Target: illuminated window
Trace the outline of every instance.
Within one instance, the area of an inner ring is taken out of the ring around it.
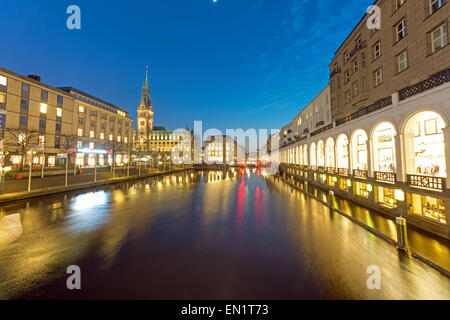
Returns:
[[[95,149],[95,143],[94,142],[90,142],[89,145],[89,149]]]
[[[6,94],[2,93],[0,93],[0,103],[6,103]]]
[[[373,138],[374,151],[373,155],[374,159],[374,167],[375,171],[386,172],[396,172],[395,144],[394,138],[396,133],[393,125],[387,122],[385,122],[378,125],[374,131]]]
[[[57,117],[62,117],[62,108],[57,108]]]
[[[47,114],[47,104],[41,103],[40,106],[40,112],[45,114],[46,112]]]
[[[7,86],[7,78],[3,76],[0,75],[0,85],[5,86]]]
[[[40,135],[39,138],[39,144],[40,146],[44,145],[45,141],[45,136],[44,135]]]
[[[78,133],[77,131],[78,135],[79,136],[81,136],[79,137],[83,136],[83,129],[78,129]]]
[[[358,170],[368,170],[367,143],[368,138],[366,133],[363,129],[359,129],[353,134],[353,138],[351,146],[352,146],[352,165],[353,169]]]
[[[438,177],[446,177],[446,161],[443,128],[445,128],[445,123],[439,114],[429,111],[424,111],[413,116],[408,122],[405,127],[405,154],[407,174],[416,175],[420,175]]]
[[[397,207],[397,201],[395,197],[395,189],[380,187],[376,187],[377,191],[375,194],[375,201],[380,204],[384,206],[392,209]]]
[[[77,141],[77,148],[83,148],[83,142],[81,141]]]
[[[339,190],[347,192],[349,191],[349,187],[351,187],[351,180],[347,180],[347,179],[340,178],[339,181]]]
[[[368,184],[360,182],[355,182],[354,185],[354,194],[365,198],[369,198],[369,193],[371,190],[371,188]]]
[[[127,143],[128,143],[128,138],[126,137],[124,137],[124,142]]]
[[[109,141],[113,141],[113,136],[111,133],[109,136]]]
[[[117,136],[117,142],[121,142],[121,136]]]
[[[100,133],[100,139],[103,140],[105,139],[105,134],[104,133]]]
[[[90,136],[89,134],[90,138],[95,138],[95,132],[94,131],[90,131]]]
[[[444,202],[442,199],[415,194],[408,193],[407,196],[408,213],[411,215],[418,215],[431,220],[444,224],[446,224],[446,210]]]
[[[79,111],[80,113],[84,113],[85,109],[83,108],[85,107],[80,105],[79,107]]]
[[[344,134],[340,135],[337,141],[337,147],[336,145],[337,151],[337,167],[340,168],[347,169],[349,168],[349,164],[348,162],[349,158],[348,151],[348,140],[347,135]]]

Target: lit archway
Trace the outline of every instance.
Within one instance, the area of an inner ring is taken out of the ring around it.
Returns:
[[[298,147],[299,155],[299,165],[303,165],[303,155],[302,146],[298,146],[297,149]]]
[[[441,177],[446,177],[446,166],[445,149],[443,129],[445,128],[445,123],[441,116],[437,113],[432,111],[425,111],[417,114],[410,118],[406,124],[404,129],[406,170],[407,174],[432,176]]]
[[[307,166],[309,165],[308,158],[308,147],[309,146],[305,145],[303,147],[303,155],[304,165]]]
[[[360,129],[355,131],[352,138],[352,168],[356,170],[367,171],[368,169],[368,163],[367,142],[368,138],[367,134],[364,129]]]
[[[312,143],[310,149],[310,162],[311,166],[317,166],[316,155],[316,144],[314,143]]]
[[[343,134],[338,137],[336,144],[337,146],[337,167],[341,169],[349,169],[349,163],[348,140],[347,135]]]
[[[324,143],[321,139],[318,143],[317,148],[317,165],[320,167],[325,167],[325,152]]]
[[[330,137],[327,141],[326,143],[325,158],[325,164],[327,168],[335,168],[335,146],[334,139]]]
[[[389,172],[396,173],[396,162],[395,151],[396,153],[395,138],[396,134],[395,127],[391,123],[387,122],[383,122],[377,126],[374,130],[373,135],[373,146],[374,152],[373,156],[374,162],[374,170],[381,172]]]

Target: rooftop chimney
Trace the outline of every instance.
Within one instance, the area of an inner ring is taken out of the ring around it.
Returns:
[[[27,75],[29,76],[27,77],[40,82],[41,80],[40,76],[36,75]]]

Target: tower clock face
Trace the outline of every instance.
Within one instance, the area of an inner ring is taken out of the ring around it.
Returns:
[[[141,121],[140,124],[141,126],[145,126],[145,121]]]

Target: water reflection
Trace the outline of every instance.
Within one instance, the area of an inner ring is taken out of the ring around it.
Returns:
[[[323,205],[274,177],[267,176],[263,170],[237,168],[224,171],[190,172],[97,188],[87,192],[78,192],[19,202],[1,207],[0,217],[15,215],[14,221],[20,222],[23,232],[11,242],[0,243],[0,298],[21,297],[73,298],[73,294],[65,289],[65,271],[68,265],[76,264],[82,267],[85,286],[76,298],[205,299],[261,299],[368,298],[372,299],[393,298],[449,298],[448,279],[418,261],[399,256],[395,249],[338,214],[332,213]],[[383,290],[379,292],[368,291],[365,285],[367,279],[366,268],[374,263],[383,269]],[[376,225],[378,221],[372,216],[367,222]]]
[[[12,214],[6,216],[0,217],[0,245],[6,245],[14,241],[20,237],[23,231],[20,216],[20,214]]]

